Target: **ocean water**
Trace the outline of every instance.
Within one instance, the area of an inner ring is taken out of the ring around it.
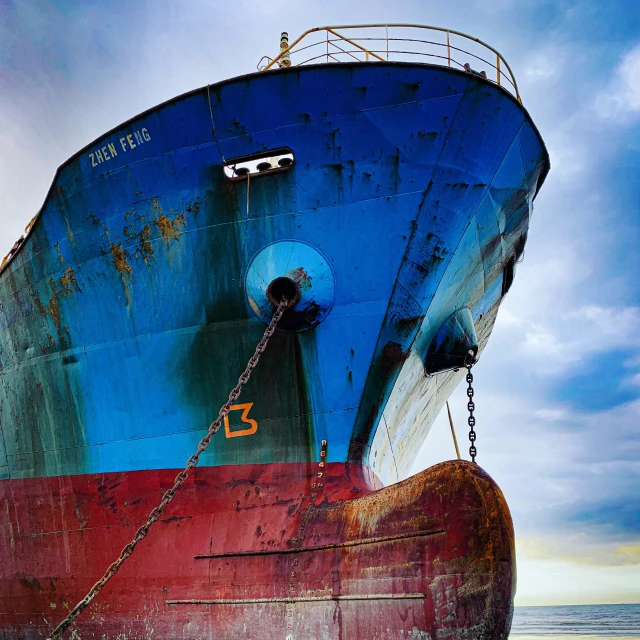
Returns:
[[[628,604],[626,605],[592,605],[570,606],[516,607],[510,636],[512,640],[592,640],[640,640],[640,604]]]

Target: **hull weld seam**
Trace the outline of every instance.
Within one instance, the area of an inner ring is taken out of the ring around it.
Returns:
[[[315,602],[338,601],[389,600],[418,599],[426,599],[425,593],[410,593],[408,594],[373,594],[351,595],[335,595],[307,597],[300,597],[284,598],[286,597],[248,599],[244,600],[238,599],[214,599],[168,600],[165,601],[167,605],[238,605],[257,604],[280,603],[296,603]]]
[[[208,559],[266,556],[310,552],[350,547],[394,541],[411,538],[432,536],[445,533],[446,529],[439,529],[437,530],[416,532],[412,533],[350,541],[339,543],[329,544],[303,548],[296,548],[268,551],[252,551],[221,554],[205,554],[193,556],[195,560]]]

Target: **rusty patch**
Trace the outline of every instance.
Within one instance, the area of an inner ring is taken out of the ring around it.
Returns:
[[[53,292],[53,294],[49,302],[48,309],[49,313],[53,319],[59,334],[60,330],[60,314],[55,285],[52,278],[49,283]]]
[[[200,207],[200,203],[199,199],[194,200],[194,201],[187,203],[186,208],[187,211],[194,213],[194,215],[197,215],[199,211]]]
[[[47,311],[46,307],[45,307],[37,294],[34,294],[33,297],[35,303],[38,309],[41,314],[46,316],[47,315]]]
[[[40,313],[44,316],[50,315],[53,320],[59,335],[61,330],[58,297],[61,294],[68,296],[75,290],[79,290],[73,269],[70,268],[65,271],[63,275],[59,280],[61,288],[58,292],[56,285],[56,281],[50,277],[49,284],[52,294],[50,299],[46,306],[42,302],[37,294],[33,293],[33,299]],[[52,345],[56,343],[49,333],[46,334]]]
[[[80,291],[80,288],[77,282],[73,268],[69,267],[64,273],[59,280],[60,284],[62,288],[60,292],[67,296],[76,291]]]
[[[75,244],[75,236],[70,224],[66,216],[63,213],[63,219],[67,228],[67,237],[70,243]]]
[[[123,248],[121,243],[116,244],[112,243],[110,245],[110,251],[113,257],[115,266],[122,276],[128,275],[133,281],[133,271],[127,260],[127,253]]]
[[[64,259],[62,255],[60,250],[59,243],[55,243],[54,247],[56,251],[58,259],[61,262],[59,263],[64,263]]]
[[[413,563],[408,562],[392,564],[385,565],[365,567],[360,570],[369,579],[377,577],[387,577],[393,569],[410,569],[415,566]]]
[[[148,266],[150,260],[154,259],[154,249],[152,244],[149,240],[152,234],[151,230],[150,225],[147,224],[140,232],[138,235],[139,242],[138,246],[143,259]]]
[[[311,287],[312,279],[311,277],[303,267],[299,267],[294,269],[293,269],[287,273],[287,276],[291,278],[298,286],[301,292],[302,293],[306,291]]]
[[[154,222],[164,239],[176,239],[180,233],[179,228],[186,224],[186,220],[184,213],[180,213],[173,221],[162,213]]]
[[[37,578],[29,574],[25,573],[19,573],[18,578],[19,582],[26,588],[30,590],[35,590],[42,591],[43,587]]]

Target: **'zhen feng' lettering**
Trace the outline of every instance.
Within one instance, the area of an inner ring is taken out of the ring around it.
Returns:
[[[116,157],[119,153],[125,153],[129,152],[151,140],[151,136],[146,127],[144,127],[119,138],[118,142],[110,142],[96,149],[89,153],[89,157],[92,167],[97,167],[98,165],[111,160]]]

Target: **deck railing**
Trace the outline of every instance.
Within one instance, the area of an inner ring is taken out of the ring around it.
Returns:
[[[315,63],[333,63],[379,61],[417,61],[455,68],[484,77],[508,90],[521,102],[516,80],[508,64],[498,51],[481,40],[458,31],[431,26],[410,24],[366,24],[317,27],[308,30],[290,44],[286,33],[282,36],[280,53],[274,59],[264,55],[257,67],[263,71],[279,67],[298,66]]]

